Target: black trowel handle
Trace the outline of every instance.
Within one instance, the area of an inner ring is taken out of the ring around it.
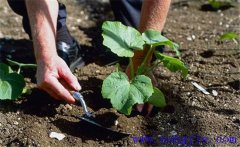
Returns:
[[[83,98],[82,94],[78,92],[71,92],[72,96],[73,94],[74,99],[81,103],[82,106],[85,114],[86,115],[89,117],[91,117],[91,113],[89,111],[88,113],[87,107]]]

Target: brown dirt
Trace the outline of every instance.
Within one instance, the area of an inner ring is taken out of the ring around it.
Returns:
[[[114,19],[108,2],[92,1],[81,0],[72,2],[66,1],[68,12],[68,24],[70,31],[73,35],[80,43],[85,50],[88,63],[85,67],[76,70],[75,74],[78,78],[83,88],[82,94],[83,94],[90,111],[94,112],[95,116],[103,125],[111,127],[117,119],[118,124],[114,129],[132,133],[129,137],[120,138],[111,134],[109,135],[100,130],[95,130],[82,122],[78,117],[84,115],[81,106],[68,104],[57,102],[50,97],[45,93],[36,89],[34,74],[34,70],[30,72],[27,70],[22,71],[32,91],[31,95],[23,95],[21,99],[12,102],[6,101],[0,101],[0,146],[119,146],[151,146],[164,145],[160,140],[161,136],[172,136],[177,134],[179,137],[198,135],[202,137],[209,138],[208,144],[202,143],[202,145],[211,146],[239,146],[240,116],[240,80],[240,51],[233,42],[229,41],[223,42],[219,42],[219,35],[231,31],[239,33],[240,16],[239,15],[239,5],[222,11],[213,11],[200,9],[205,3],[199,0],[173,0],[172,6],[167,21],[164,31],[167,37],[173,40],[181,45],[182,59],[188,65],[190,73],[187,80],[181,80],[179,75],[171,73],[161,67],[155,69],[154,73],[158,81],[158,86],[164,93],[167,99],[168,106],[163,110],[156,110],[154,116],[148,117],[144,117],[136,113],[131,116],[127,117],[113,110],[108,100],[101,99],[101,88],[102,80],[114,70],[114,66],[109,65],[117,59],[109,57],[109,53],[104,51],[101,45],[100,26],[102,21],[111,19]],[[31,50],[31,42],[26,41],[27,35],[22,31],[21,22],[21,18],[12,12],[4,0],[0,0],[0,48],[10,52],[10,47],[17,50],[11,54],[17,60],[22,51]],[[194,81],[204,86],[211,94],[214,89],[218,92],[218,96],[206,95],[198,91],[190,82]],[[215,143],[219,136],[233,136],[237,138],[236,144],[228,143]],[[61,141],[49,138],[49,132],[53,131],[62,133],[67,136]],[[134,137],[147,136],[152,137],[154,142],[141,140],[135,143],[133,139]],[[34,60],[30,52],[26,61]],[[166,54],[172,54],[170,50],[166,50]],[[195,136],[195,145],[198,145],[197,140]]]

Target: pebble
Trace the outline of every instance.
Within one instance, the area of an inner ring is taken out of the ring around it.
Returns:
[[[215,90],[212,90],[212,92],[213,96],[217,96],[218,94],[219,93]]]
[[[77,28],[73,26],[72,25],[71,30],[75,31],[73,30],[77,30]]]
[[[173,131],[170,132],[170,135],[174,136],[177,135],[177,132],[173,130]]]
[[[188,36],[190,37],[187,37],[187,39],[188,41],[192,41],[192,37]]]
[[[194,35],[192,35],[192,39],[195,40],[196,38],[196,36]]]
[[[116,127],[119,123],[117,120],[115,120],[114,124]]]
[[[81,19],[77,19],[78,24],[79,23],[83,21]]]
[[[198,120],[194,117],[190,119],[192,124],[195,124],[197,121]]]
[[[192,105],[193,107],[196,103],[194,100],[192,103]]]
[[[100,70],[97,70],[94,72],[99,73],[100,73]]]
[[[65,105],[66,109],[71,110],[72,110],[72,106],[68,104]]]
[[[19,123],[16,121],[13,122],[14,125],[18,125]]]
[[[162,127],[160,127],[159,130],[163,132],[165,129]]]

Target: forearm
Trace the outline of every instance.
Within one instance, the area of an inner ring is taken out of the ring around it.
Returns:
[[[58,13],[58,2],[55,0],[25,0],[26,5],[30,22],[33,41],[36,60],[39,61],[46,61],[56,55],[57,55],[56,48],[56,25]]]
[[[157,30],[161,32],[164,26],[168,12],[170,6],[171,0],[144,0],[141,12],[141,16],[140,23],[138,30],[141,32],[143,32],[148,29],[152,29]],[[146,49],[142,52],[143,51],[137,51],[134,58],[138,60],[137,58],[143,58],[147,53],[148,49]]]

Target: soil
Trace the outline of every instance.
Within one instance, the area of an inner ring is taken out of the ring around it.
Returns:
[[[103,126],[110,127],[115,130],[130,133],[130,136],[120,136],[92,126],[79,119],[84,114],[81,106],[56,101],[44,92],[36,89],[35,70],[23,70],[23,74],[32,92],[30,95],[23,95],[18,101],[0,101],[0,146],[161,146],[170,146],[184,145],[184,142],[164,143],[164,137],[178,136],[183,140],[184,136],[195,136],[193,145],[212,146],[240,146],[240,126],[240,51],[234,42],[230,41],[219,42],[219,36],[226,32],[234,32],[239,33],[240,15],[239,4],[224,10],[214,11],[210,9],[203,0],[173,0],[164,30],[165,36],[180,44],[182,60],[189,66],[189,77],[183,81],[178,74],[171,73],[163,67],[155,68],[154,73],[158,81],[158,86],[165,94],[168,106],[160,110],[156,108],[151,116],[146,117],[135,112],[130,116],[126,116],[111,108],[109,101],[101,98],[101,88],[102,80],[114,70],[114,63],[118,61],[124,64],[124,60],[115,58],[101,46],[101,22],[114,19],[109,2],[105,0],[79,0],[70,2],[65,0],[68,12],[68,26],[71,33],[80,43],[85,52],[86,64],[83,68],[76,69],[74,73],[78,78],[83,88],[82,92],[89,109]],[[15,60],[23,62],[34,62],[31,43],[21,27],[21,17],[12,12],[5,0],[0,0],[0,49]],[[60,141],[49,137],[49,133],[53,131],[63,133],[66,137]],[[211,93],[208,95],[204,94],[196,89],[192,84],[193,81],[205,87]],[[173,55],[172,50],[166,49],[165,54]],[[214,97],[212,93],[214,89],[217,93]],[[189,137],[188,144],[191,145]],[[24,53],[25,58],[21,58]]]

